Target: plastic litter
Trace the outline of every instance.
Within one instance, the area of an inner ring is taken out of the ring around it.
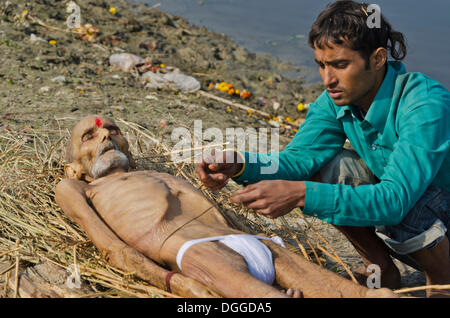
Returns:
[[[281,106],[280,103],[274,100],[272,100],[273,106],[272,104],[273,109],[275,112],[278,111],[278,110],[280,107]]]
[[[66,83],[67,81],[66,77],[62,75],[58,76],[57,76],[51,79],[52,82],[61,83]]]
[[[185,75],[175,68],[172,72],[165,73],[155,72],[149,71],[143,74],[141,78],[146,83],[146,87],[160,89],[175,89],[180,90],[185,93],[193,92],[199,90],[201,86],[199,82],[194,77]]]
[[[109,62],[111,66],[120,68],[122,71],[126,72],[130,72],[136,65],[141,64],[146,62],[146,60],[140,57],[133,54],[127,53],[117,53],[119,54],[114,54],[109,57]]]
[[[39,37],[32,33],[30,36],[29,40],[31,43],[38,42],[43,42],[47,43],[47,41],[41,37]]]
[[[200,82],[193,77],[181,73],[179,69],[174,67],[157,66],[153,65],[150,59],[144,59],[131,53],[119,53],[113,54],[109,57],[109,64],[113,67],[119,68],[125,72],[130,72],[133,68],[137,68],[138,73],[143,73],[141,76],[141,80],[146,83],[145,87],[149,88],[164,89],[173,89],[180,90],[185,93],[193,92],[199,90],[201,86]]]

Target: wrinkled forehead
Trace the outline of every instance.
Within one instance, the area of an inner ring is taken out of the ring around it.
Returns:
[[[77,123],[74,127],[72,131],[72,135],[78,134],[82,134],[85,130],[95,128],[104,127],[102,126],[107,125],[112,126],[110,125],[116,126],[115,122],[111,119],[105,117],[99,116],[90,116],[83,119]]]
[[[73,129],[71,135],[71,141],[73,146],[77,146],[83,134],[90,130],[94,130],[102,127],[109,126],[116,126],[115,122],[108,118],[100,116],[90,116],[83,119],[76,124]]]

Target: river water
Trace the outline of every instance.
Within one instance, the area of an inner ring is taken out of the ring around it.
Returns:
[[[150,6],[160,3],[158,9],[187,18],[192,24],[203,26],[212,31],[225,34],[232,38],[236,43],[245,47],[250,51],[257,52],[270,53],[282,60],[305,67],[301,75],[309,82],[320,81],[318,71],[313,60],[313,52],[307,43],[307,36],[310,28],[317,16],[331,0],[155,0],[130,0],[130,2],[147,2]],[[395,29],[403,33],[407,40],[408,55],[404,61],[408,72],[421,72],[437,80],[445,86],[450,89],[450,0],[377,0],[371,3],[379,5],[383,14]]]

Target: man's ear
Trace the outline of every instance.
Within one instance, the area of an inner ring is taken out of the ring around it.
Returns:
[[[64,167],[65,174],[67,178],[72,179],[81,180],[84,173],[84,170],[80,162],[76,161],[73,162],[68,164],[67,163]]]
[[[372,55],[373,61],[373,65],[376,70],[383,68],[387,61],[387,50],[381,46],[374,51]]]

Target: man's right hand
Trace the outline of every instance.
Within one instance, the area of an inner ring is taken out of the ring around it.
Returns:
[[[241,170],[243,166],[242,160],[238,153],[231,150],[220,152],[220,153],[204,156],[201,163],[197,164],[196,170],[203,184],[211,189],[216,190],[223,188],[227,183],[230,178]]]

